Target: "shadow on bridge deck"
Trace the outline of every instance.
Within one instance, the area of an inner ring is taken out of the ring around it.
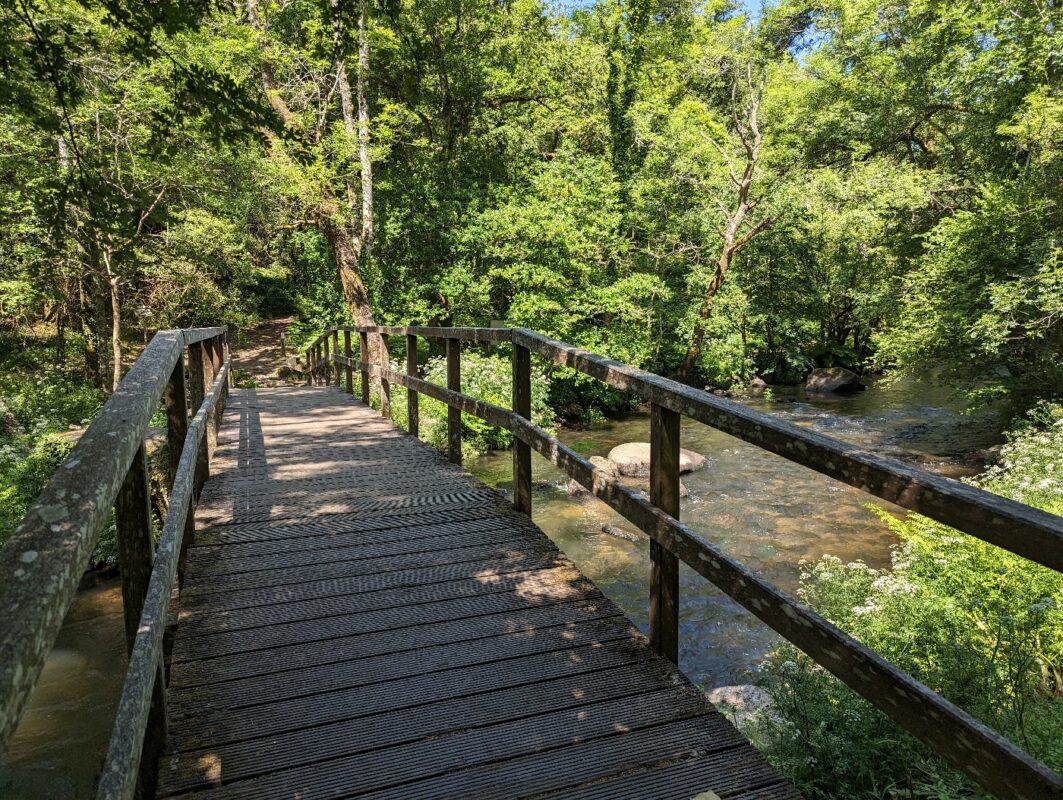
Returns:
[[[233,391],[197,515],[197,540],[190,550],[171,665],[169,749],[160,762],[158,795],[227,798],[512,798],[797,798],[797,794],[669,662],[653,654],[640,634],[527,517],[514,512],[498,494],[338,389],[279,388]]]

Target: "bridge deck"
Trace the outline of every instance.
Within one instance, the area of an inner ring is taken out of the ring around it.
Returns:
[[[797,798],[765,761],[673,666],[654,655],[626,619],[528,519],[510,510],[501,496],[338,389],[283,388],[234,391],[221,430],[213,470],[197,513],[199,534],[190,555],[171,663],[169,749],[160,762],[159,796],[227,798],[577,798]]]

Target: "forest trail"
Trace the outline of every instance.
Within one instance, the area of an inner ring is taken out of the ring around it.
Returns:
[[[287,317],[264,320],[247,331],[247,340],[238,347],[233,347],[234,365],[247,373],[259,387],[280,387],[290,385],[277,375],[278,369],[284,365],[286,359],[282,356],[281,336],[293,321],[294,317]]]

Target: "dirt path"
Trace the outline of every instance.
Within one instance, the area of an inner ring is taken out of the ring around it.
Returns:
[[[288,385],[283,380],[277,377],[277,370],[285,364],[281,352],[281,335],[294,318],[294,316],[263,321],[247,332],[247,341],[234,350],[234,365],[249,374],[259,387],[275,387]],[[288,355],[293,355],[289,349]]]

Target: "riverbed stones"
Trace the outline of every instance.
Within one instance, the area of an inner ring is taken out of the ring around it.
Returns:
[[[609,524],[603,524],[601,527],[602,532],[618,538],[633,542],[637,542],[639,538],[637,534],[628,531],[618,526]]]
[[[805,391],[816,393],[851,393],[861,391],[866,388],[854,372],[840,367],[814,369],[806,380]]]
[[[625,476],[646,478],[650,476],[650,444],[646,442],[632,442],[616,446],[610,451],[608,459],[615,464],[620,474]],[[680,448],[680,473],[687,473],[701,469],[706,465],[707,459],[702,455],[688,449]]]

